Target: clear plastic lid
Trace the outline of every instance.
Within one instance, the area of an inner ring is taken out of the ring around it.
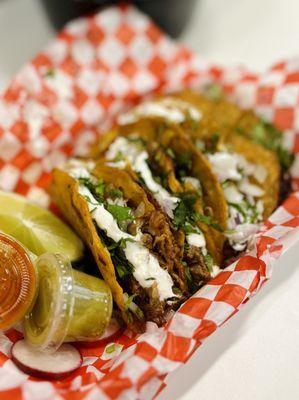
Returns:
[[[0,330],[6,330],[8,329],[24,318],[25,314],[29,311],[33,304],[35,299],[38,283],[38,279],[35,267],[29,255],[20,243],[6,234],[0,232]]]
[[[39,277],[39,286],[35,305],[29,314],[25,317],[24,324],[24,330],[26,339],[33,345],[38,346],[40,350],[45,351],[52,352],[58,349],[63,342],[67,334],[70,322],[73,314],[74,302],[73,290],[74,286],[73,271],[69,260],[65,257],[59,254],[44,254],[37,259],[35,263]]]

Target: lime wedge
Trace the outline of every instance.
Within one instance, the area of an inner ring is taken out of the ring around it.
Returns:
[[[30,202],[25,198],[19,195],[0,191],[0,231],[10,235],[21,242],[28,250],[38,256],[46,252],[63,254],[73,261],[80,259],[83,254],[83,245],[81,241],[71,229],[49,211],[38,206]]]

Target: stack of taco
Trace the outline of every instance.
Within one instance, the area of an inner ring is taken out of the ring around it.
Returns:
[[[136,331],[142,331],[146,321],[152,321],[162,326],[176,308],[210,279],[234,257],[245,251],[262,223],[278,205],[282,183],[288,180],[288,169],[292,161],[285,150],[279,152],[280,146],[266,146],[269,131],[273,133],[274,128],[265,125],[264,141],[257,142],[251,132],[256,121],[262,123],[254,114],[242,110],[223,99],[213,99],[191,91],[186,91],[160,97],[141,104],[119,117],[117,126],[99,139],[86,159],[72,159],[63,168],[54,170],[51,190],[54,199],[69,222],[85,241],[92,253],[103,277],[110,285],[114,299],[126,323]],[[284,183],[284,197],[290,186]],[[285,164],[280,161],[283,153]]]

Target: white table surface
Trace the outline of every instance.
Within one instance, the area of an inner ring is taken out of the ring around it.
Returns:
[[[275,265],[274,276],[265,288],[253,299],[232,319],[209,339],[204,344],[188,363],[168,379],[168,386],[159,397],[159,400],[241,400],[299,400],[299,252],[294,248]],[[199,0],[191,22],[181,39],[206,59],[214,60],[226,64],[242,63],[256,70],[261,70],[279,59],[299,55],[299,0]],[[54,33],[39,0],[0,0],[0,89],[26,60],[42,49]]]

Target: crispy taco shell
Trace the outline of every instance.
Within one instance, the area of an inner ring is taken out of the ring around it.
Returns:
[[[132,314],[128,315],[124,299],[124,289],[120,284],[109,252],[100,238],[89,211],[87,202],[78,192],[78,182],[66,172],[56,168],[53,173],[53,181],[50,190],[54,200],[63,213],[66,218],[85,242],[91,251],[102,275],[105,280],[110,286],[114,300],[118,306],[126,323],[135,331],[139,332],[143,330],[145,321],[141,321],[137,318],[132,318]],[[140,204],[144,204],[142,217],[146,222],[146,227],[155,239],[152,251],[158,253],[160,258],[167,266],[168,271],[177,278],[176,284],[181,286],[182,291],[184,291],[184,276],[181,272],[179,263],[176,262],[176,256],[179,250],[173,239],[172,235],[164,215],[161,210],[157,210],[149,200],[145,192],[129,175],[126,171],[116,169],[99,162],[92,171],[92,175],[108,184],[113,184],[113,187],[122,190],[126,199],[132,208],[137,208]],[[163,311],[160,304],[160,309],[154,314],[151,307],[150,313],[158,320],[162,323],[166,322],[164,316],[159,316],[158,313]],[[150,308],[150,304],[144,304],[145,309]]]

